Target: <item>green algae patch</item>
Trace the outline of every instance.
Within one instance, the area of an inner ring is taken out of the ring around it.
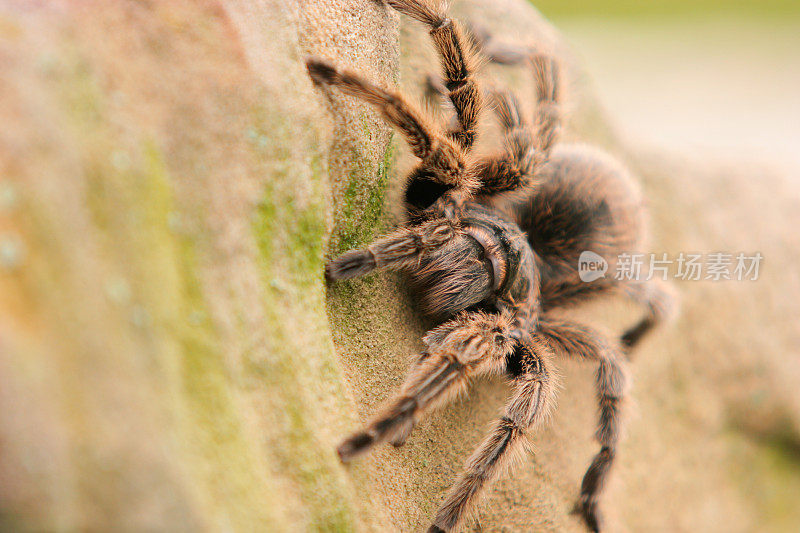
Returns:
[[[185,3],[165,6],[137,5],[90,12],[67,9],[52,18],[46,6],[22,18],[0,18],[0,55],[9,58],[0,83],[11,96],[0,109],[14,136],[10,164],[0,153],[0,166],[10,171],[12,188],[1,183],[3,208],[15,202],[12,230],[25,251],[19,271],[0,281],[26,309],[1,301],[0,311],[15,317],[9,349],[0,351],[0,388],[26,409],[30,419],[0,430],[12,471],[0,459],[0,526],[50,530],[121,529],[139,530],[336,531],[377,530],[370,510],[334,452],[338,429],[354,417],[328,329],[323,272],[331,212],[326,161],[332,148],[323,145],[322,111],[298,59],[301,21],[291,12],[250,17],[250,5],[205,7]],[[285,88],[246,60],[247,46],[287,66]],[[383,149],[387,131],[369,131],[375,120],[367,113],[358,144],[365,155]],[[378,220],[383,194],[381,185],[364,198],[355,199],[354,218],[364,202]],[[397,26],[373,6],[366,25],[388,35]],[[386,71],[391,69],[395,49],[389,46]],[[293,35],[275,39],[274,29]],[[327,2],[309,9],[329,10]]]
[[[121,237],[128,244],[118,262],[132,288],[130,316],[139,330],[155,335],[156,348],[153,352],[156,378],[168,383],[176,401],[162,400],[175,410],[177,424],[171,436],[185,452],[183,469],[198,485],[191,489],[204,508],[203,520],[221,528],[247,529],[280,522],[271,506],[264,504],[267,495],[263,461],[258,457],[241,420],[243,407],[236,393],[235,372],[226,365],[198,277],[194,239],[189,230],[177,231],[175,220],[182,218],[173,202],[167,165],[154,140],[142,142],[139,156],[124,165],[110,163],[96,173],[95,191],[103,190],[91,203],[110,253],[120,252],[113,244]]]
[[[182,350],[181,377],[185,394],[186,438],[202,459],[203,466],[197,473],[206,488],[203,492],[203,499],[216,510],[213,514],[216,527],[242,529],[247,529],[276,523],[271,506],[265,504],[263,488],[265,481],[259,474],[262,461],[256,454],[245,433],[240,417],[242,406],[236,396],[229,369],[224,364],[192,265],[193,252],[185,245],[182,254],[184,288],[181,315],[184,326],[178,331]]]
[[[87,187],[86,201],[107,254],[113,258],[118,273],[107,286],[110,299],[123,307],[151,354],[153,379],[168,386],[159,401],[177,424],[163,435],[171,447],[184,450],[177,469],[194,482],[183,490],[193,495],[198,520],[218,528],[244,530],[282,523],[272,506],[264,504],[271,499],[262,459],[257,456],[241,421],[242,404],[236,393],[235,372],[226,365],[198,277],[195,247],[196,231],[182,222],[194,216],[181,212],[174,204],[168,166],[156,141],[150,137],[137,145],[124,144],[104,122],[105,99],[85,62],[74,60],[59,84],[73,129],[86,147],[82,155]]]
[[[354,154],[353,158],[356,163],[349,171],[347,187],[341,200],[341,205],[337,207],[336,220],[332,234],[331,251],[334,255],[369,244],[386,225],[385,200],[394,160],[394,145],[389,143],[386,150],[376,166],[372,166],[369,161]],[[367,177],[375,175],[371,180]]]
[[[263,146],[255,146],[254,155],[265,163],[270,171],[261,199],[254,212],[252,231],[258,249],[267,316],[268,355],[266,359],[248,361],[248,372],[263,379],[262,386],[268,387],[273,409],[281,414],[278,431],[271,438],[277,460],[296,482],[305,505],[309,531],[355,532],[356,519],[352,503],[354,495],[335,454],[329,436],[320,435],[320,429],[347,411],[341,372],[336,365],[324,313],[323,246],[327,232],[322,156],[315,154],[291,166],[291,158],[278,159]],[[318,143],[301,135],[292,135],[292,143],[302,139],[304,146],[313,146]],[[284,137],[272,138],[270,148],[280,151]],[[304,179],[304,187],[296,188],[291,184]],[[298,188],[306,191],[305,197],[298,197]],[[291,321],[284,320],[287,314],[295,318]],[[280,125],[270,131],[280,131]]]

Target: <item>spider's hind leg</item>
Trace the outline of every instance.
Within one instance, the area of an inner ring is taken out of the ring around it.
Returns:
[[[620,345],[610,338],[590,328],[568,321],[543,317],[539,324],[539,332],[548,342],[556,355],[599,362],[596,377],[597,396],[600,409],[600,414],[596,437],[600,444],[601,448],[592,461],[582,481],[580,495],[575,510],[592,532],[600,532],[602,525],[599,504],[599,499],[605,485],[616,454],[617,445],[620,437],[622,420],[622,410],[627,390],[627,366]]]
[[[630,358],[630,351],[641,341],[644,336],[661,323],[667,321],[675,315],[679,306],[678,299],[671,287],[657,277],[645,282],[634,282],[624,285],[624,291],[630,298],[639,303],[645,308],[645,315],[639,322],[624,332],[621,338],[621,342],[628,352]]]

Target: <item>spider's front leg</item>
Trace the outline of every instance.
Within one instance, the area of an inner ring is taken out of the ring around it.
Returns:
[[[504,469],[515,456],[526,449],[526,436],[545,419],[553,403],[554,391],[549,364],[550,353],[548,345],[540,337],[534,337],[530,344],[517,345],[517,354],[520,358],[522,372],[513,380],[513,393],[502,415],[495,423],[490,433],[469,458],[460,477],[451,489],[436,515],[433,525],[429,528],[428,533],[447,531],[456,528],[463,520],[483,491]]]
[[[469,39],[465,37],[464,33],[457,21],[450,18],[446,11],[446,5],[435,0],[387,0],[388,4],[396,10],[426,25],[439,55],[442,67],[443,77],[442,92],[447,94],[456,112],[457,124],[446,133],[465,151],[470,150],[476,138],[478,120],[483,104],[482,95],[474,76],[475,68],[474,53]]]
[[[358,98],[376,107],[387,122],[402,133],[417,158],[421,159],[421,165],[437,183],[450,187],[462,188],[468,191],[474,190],[479,184],[476,178],[465,171],[467,166],[466,156],[459,145],[440,132],[438,128],[428,122],[419,111],[412,106],[398,93],[379,87],[354,73],[339,69],[327,61],[317,58],[308,58],[306,62],[309,75],[315,83],[321,86],[335,87],[344,93]]]
[[[514,343],[511,337],[513,318],[509,313],[491,314],[476,312],[465,313],[433,330],[423,339],[429,348],[415,362],[399,392],[363,430],[354,434],[343,442],[338,449],[341,459],[346,461],[383,441],[389,440],[396,446],[402,445],[421,416],[464,390],[472,376],[502,371],[505,367],[506,357],[511,353]]]
[[[333,280],[348,279],[365,275],[377,268],[391,268],[397,270],[408,269],[418,264],[423,254],[429,253],[446,244],[456,236],[458,231],[457,226],[449,219],[437,219],[415,226],[403,227],[388,235],[380,238],[364,249],[351,250],[331,260],[326,266],[326,278]]]

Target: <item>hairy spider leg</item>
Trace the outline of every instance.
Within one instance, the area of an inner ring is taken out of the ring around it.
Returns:
[[[333,280],[348,279],[365,275],[378,268],[388,268],[396,270],[406,270],[419,264],[422,255],[445,245],[457,235],[457,228],[447,219],[437,219],[415,226],[403,227],[388,235],[380,238],[364,249],[351,250],[329,261],[326,267],[326,278]]]
[[[346,94],[356,97],[377,107],[386,121],[403,133],[413,152],[417,156],[433,178],[442,184],[471,191],[477,187],[477,181],[465,172],[467,166],[466,157],[460,147],[423,119],[421,113],[413,107],[399,94],[379,87],[351,72],[341,71],[326,61],[316,58],[308,58],[306,62],[310,77],[317,84],[334,86]]]
[[[527,448],[527,435],[539,426],[547,417],[554,402],[554,386],[549,362],[550,356],[549,346],[541,338],[534,336],[532,344],[521,345],[522,371],[513,381],[511,398],[507,403],[502,416],[495,422],[491,431],[466,462],[463,472],[448,493],[428,531],[429,533],[449,531],[459,526],[487,487],[492,482]]]
[[[581,282],[559,283],[542,283],[542,294],[547,296],[542,301],[543,311],[575,305],[602,294],[622,294],[645,308],[644,316],[635,324],[624,331],[620,338],[620,343],[629,361],[633,358],[634,350],[645,336],[649,334],[653,329],[666,322],[676,315],[679,305],[678,298],[670,286],[660,279],[655,278],[645,281],[637,281],[606,283],[585,283]]]
[[[458,143],[465,151],[469,151],[476,139],[478,118],[483,107],[483,96],[474,77],[475,67],[475,56],[471,41],[465,38],[464,33],[457,22],[449,18],[446,12],[441,6],[428,1],[410,0],[388,0],[387,3],[396,10],[430,27],[430,34],[439,55],[442,67],[444,87],[455,110],[458,119],[456,125],[447,131],[447,135]]]
[[[559,97],[558,66],[555,60],[547,56],[537,55],[530,58],[530,63],[534,77],[536,89],[536,108],[532,125],[527,127],[517,99],[509,91],[497,91],[493,93],[494,107],[504,135],[502,151],[498,154],[491,155],[478,160],[474,174],[480,177],[481,184],[480,193],[487,194],[495,194],[500,192],[525,189],[535,183],[538,169],[547,161],[552,147],[557,139],[560,126],[559,111]]]
[[[508,314],[490,314],[479,312],[465,313],[433,330],[424,340],[429,349],[414,362],[400,390],[372,420],[365,428],[346,439],[337,449],[341,459],[346,461],[379,443],[389,439],[396,446],[402,445],[416,423],[424,414],[466,390],[470,378],[477,375],[501,372],[505,367],[506,358],[513,348],[512,329],[512,316]]]
[[[598,362],[596,384],[600,413],[596,437],[601,446],[600,452],[596,454],[583,478],[579,499],[574,510],[584,521],[589,529],[594,532],[600,532],[602,519],[599,509],[599,496],[606,482],[615,457],[621,430],[622,409],[628,386],[627,365],[618,343],[593,329],[571,321],[552,318],[544,316],[540,319],[537,333],[547,340],[557,356],[569,357]]]
[[[625,331],[621,337],[621,343],[626,350],[630,359],[633,348],[655,327],[673,317],[677,312],[678,304],[677,297],[667,284],[657,277],[647,281],[627,283],[623,285],[623,289],[630,298],[645,307],[645,315],[639,322]]]

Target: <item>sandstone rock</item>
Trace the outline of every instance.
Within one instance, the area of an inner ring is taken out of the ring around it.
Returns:
[[[410,531],[425,528],[442,495],[502,404],[507,390],[501,380],[477,384],[472,396],[426,419],[401,450],[383,448],[345,468],[333,453],[337,441],[360,424],[398,384],[426,326],[416,316],[400,279],[387,273],[326,288],[323,278],[324,255],[367,243],[395,221],[391,198],[396,197],[408,154],[372,109],[350,98],[312,87],[302,61],[309,54],[325,57],[417,97],[423,75],[437,67],[426,33],[373,0],[181,2],[112,2],[93,9],[71,2],[11,2],[0,8],[0,280],[0,527],[37,530],[127,530]],[[747,395],[765,391],[789,425],[798,419],[791,378],[798,364],[768,354],[791,353],[797,313],[797,243],[779,230],[793,211],[797,196],[779,180],[753,181],[751,171],[720,171],[634,152],[618,144],[575,61],[555,31],[523,0],[463,1],[453,7],[458,17],[479,22],[504,40],[543,47],[562,57],[567,67],[569,119],[565,137],[600,144],[625,158],[639,172],[654,212],[654,251],[721,246],[761,247],[776,266],[758,286],[684,285],[685,318],[648,341],[634,368],[637,406],[605,504],[612,531],[737,531],[759,524],[759,509],[739,483],[737,460],[758,457],[758,449],[726,437],[732,404],[745,420],[760,416]],[[565,362],[559,406],[551,425],[534,439],[536,453],[490,492],[472,530],[581,530],[569,513],[583,472],[597,445],[592,441],[595,413],[592,368]],[[530,80],[523,70],[486,67],[484,78],[530,95]],[[635,317],[633,310],[598,305],[584,313],[617,327]],[[699,208],[717,202],[724,188],[726,201],[708,212]],[[783,311],[775,325],[771,301]]]

